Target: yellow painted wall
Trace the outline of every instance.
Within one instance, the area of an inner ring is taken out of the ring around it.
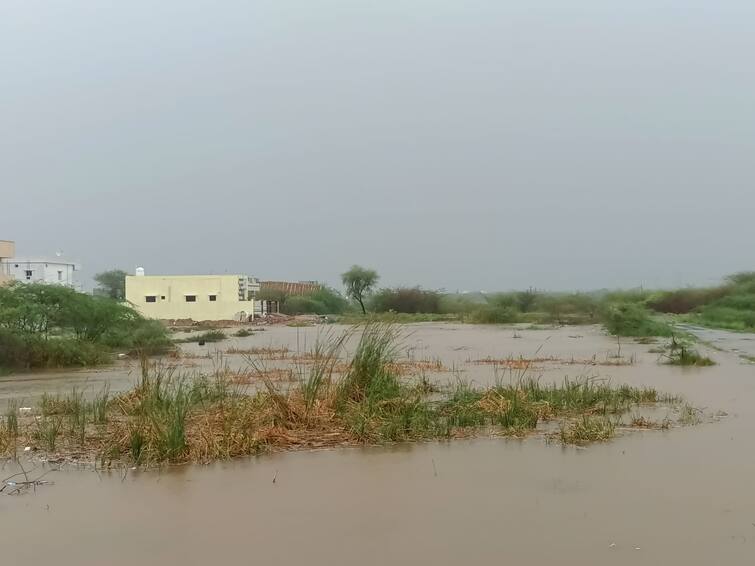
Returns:
[[[4,240],[0,240],[0,285],[6,284],[11,282],[14,280],[7,272],[7,267],[1,263],[3,259],[13,258],[15,255],[15,245],[13,241]]]
[[[238,319],[239,313],[243,312],[248,316],[252,314],[254,304],[252,300],[240,301],[238,295],[239,275],[203,275],[201,276],[126,276],[126,300],[146,317],[156,319],[192,319],[196,321],[211,320],[225,320]],[[186,295],[196,295],[196,302],[186,302]],[[147,302],[147,296],[156,296],[156,302]],[[217,299],[213,302],[209,300],[209,295],[216,295]]]

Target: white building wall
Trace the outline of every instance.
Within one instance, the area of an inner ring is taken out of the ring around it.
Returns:
[[[4,259],[1,266],[4,274],[22,283],[42,283],[63,285],[73,288],[77,287],[76,275],[80,268],[79,264],[58,260],[19,258],[10,259]]]

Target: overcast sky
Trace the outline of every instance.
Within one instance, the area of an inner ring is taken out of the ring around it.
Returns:
[[[269,279],[314,279],[338,284],[339,274],[355,262],[379,270],[384,284],[468,290],[522,288],[577,289],[710,283],[728,272],[755,268],[755,5],[752,0],[479,0],[59,1],[4,0],[0,22],[0,238],[16,240],[18,254],[52,254],[59,249],[83,262],[86,276],[107,268],[144,266],[148,273],[246,273]]]

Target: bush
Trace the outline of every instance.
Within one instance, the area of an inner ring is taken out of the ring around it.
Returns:
[[[108,330],[102,337],[102,343],[111,348],[124,350],[129,354],[142,353],[148,355],[154,355],[164,353],[173,348],[173,343],[162,324],[156,320],[139,319]]]
[[[399,313],[408,313],[413,314],[417,313],[432,314],[440,313],[441,294],[435,291],[426,290],[417,287],[413,288],[403,288],[383,289],[374,294],[370,300],[370,308],[376,312],[387,312],[391,311]]]
[[[158,322],[145,319],[128,306],[108,298],[85,295],[64,287],[40,284],[16,284],[0,288],[0,327],[2,343],[0,350],[0,367],[55,367],[93,365],[106,362],[109,358],[109,349],[143,350],[147,353],[156,353],[172,347],[166,331]]]
[[[693,288],[664,292],[649,299],[647,303],[649,308],[657,312],[677,314],[687,314],[705,305],[721,298],[731,291],[725,287],[718,287],[716,288],[707,288],[697,289]]]
[[[476,323],[487,324],[501,324],[514,323],[519,321],[519,314],[514,307],[508,306],[487,305],[472,312],[470,316],[471,320]]]
[[[280,304],[281,313],[293,315],[304,314],[315,314],[322,315],[342,313],[348,309],[349,305],[348,301],[338,292],[328,287],[322,287],[316,291],[305,295],[288,295],[279,291],[267,291],[262,298],[270,297],[268,300],[277,300]]]
[[[585,324],[597,322],[600,304],[594,296],[582,293],[539,294],[534,307],[535,310],[542,315],[539,322],[546,322],[562,324]]]
[[[653,320],[647,310],[641,305],[629,303],[618,303],[605,306],[602,319],[606,330],[613,335],[635,337],[658,336],[668,336],[672,335],[672,329],[666,324]]]
[[[107,348],[100,344],[91,343],[72,338],[52,338],[46,339],[39,335],[25,335],[11,332],[5,329],[0,329],[0,366],[10,368],[46,368],[76,366],[93,366],[108,362],[111,358]]]

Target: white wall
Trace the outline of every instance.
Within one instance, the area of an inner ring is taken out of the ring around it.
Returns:
[[[76,287],[75,273],[81,268],[78,265],[68,262],[48,260],[37,260],[17,258],[5,259],[2,264],[2,272],[14,279],[23,283],[40,283],[57,284],[72,287]]]

